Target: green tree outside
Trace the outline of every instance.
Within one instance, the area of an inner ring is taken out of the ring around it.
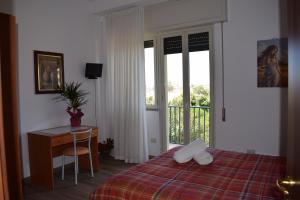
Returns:
[[[191,100],[190,107],[190,140],[192,141],[196,139],[196,138],[200,138],[204,140],[209,145],[209,114],[210,102],[209,89],[203,86],[192,86],[190,94],[190,102]],[[169,139],[170,143],[177,144],[183,144],[183,107],[182,109],[183,101],[183,95],[182,93],[168,102],[169,110],[168,108],[169,126]]]

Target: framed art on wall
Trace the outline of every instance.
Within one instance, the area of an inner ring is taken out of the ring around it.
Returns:
[[[258,87],[288,87],[288,42],[287,38],[280,38],[278,39],[262,40],[257,42],[257,70],[258,76],[257,81]]]
[[[37,94],[58,93],[61,91],[64,85],[64,58],[62,53],[47,52],[34,50],[34,57],[35,79],[35,93]]]

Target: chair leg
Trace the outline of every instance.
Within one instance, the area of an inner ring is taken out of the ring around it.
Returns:
[[[77,174],[79,174],[79,161],[78,156],[76,156],[77,162]]]
[[[62,180],[64,180],[64,168],[65,160],[64,155],[62,155]]]
[[[94,177],[93,169],[93,165],[92,161],[91,150],[89,153],[90,164],[91,176],[92,177]]]
[[[75,183],[77,186],[77,156],[74,157],[75,159],[74,165],[75,164],[74,166],[75,170],[74,169],[75,173]]]

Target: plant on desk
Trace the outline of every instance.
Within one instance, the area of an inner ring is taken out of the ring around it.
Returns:
[[[81,83],[75,82],[71,82],[69,83],[65,83],[64,87],[60,93],[61,94],[53,99],[57,101],[62,101],[66,102],[68,106],[66,110],[69,114],[71,116],[70,120],[72,128],[73,127],[80,126],[81,124],[81,119],[84,114],[81,110],[81,107],[87,103],[86,96],[89,93],[82,90],[80,90]]]

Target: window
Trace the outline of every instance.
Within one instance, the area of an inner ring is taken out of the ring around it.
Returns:
[[[145,74],[146,94],[146,107],[149,109],[153,108],[152,109],[157,107],[156,98],[155,70],[155,58],[154,53],[155,55],[154,46],[154,42],[153,40],[149,40],[144,42],[145,62]]]
[[[167,139],[164,140],[169,142],[168,146],[171,148],[178,145],[187,144],[200,137],[206,144],[211,144],[211,133],[210,128],[212,123],[211,106],[210,100],[211,94],[211,85],[210,40],[209,31],[192,30],[188,31],[167,34],[162,37],[164,58],[164,73],[166,74],[164,82],[168,84],[166,91],[166,102],[162,103],[166,105],[164,118],[167,120],[165,124]]]

